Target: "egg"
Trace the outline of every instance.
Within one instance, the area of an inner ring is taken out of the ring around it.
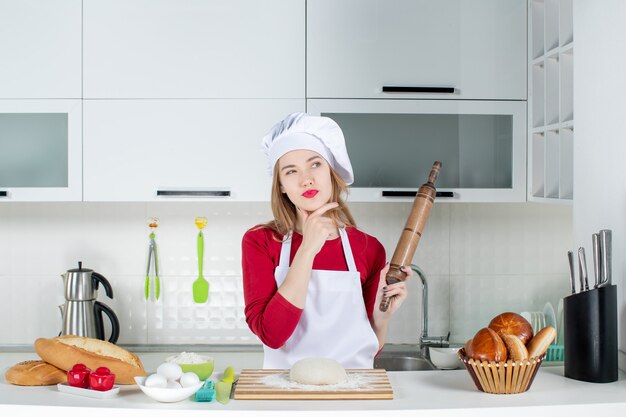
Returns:
[[[188,387],[196,385],[200,382],[200,380],[196,373],[190,372],[186,372],[181,376],[180,381],[179,381],[182,387]]]
[[[167,380],[164,376],[157,373],[156,373],[149,375],[146,379],[144,383],[145,387],[164,388],[166,388],[167,384]]]
[[[181,389],[182,387],[180,383],[176,381],[170,380],[166,382],[168,383],[167,384],[166,388],[171,389]]]
[[[169,381],[176,381],[182,376],[183,372],[180,366],[176,364],[164,362],[157,369],[157,374],[161,375]]]

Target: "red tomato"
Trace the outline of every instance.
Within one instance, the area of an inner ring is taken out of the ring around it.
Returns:
[[[80,363],[77,363],[73,365],[72,370],[77,371],[82,371],[86,370],[89,371],[89,369],[84,364]]]
[[[84,388],[89,388],[89,380],[90,370],[83,364],[75,364],[67,373],[67,379],[68,385],[75,387]]]
[[[100,367],[94,372],[89,375],[89,382],[91,389],[99,391],[107,391],[113,388],[115,378],[115,374],[110,373],[109,369],[105,367]]]

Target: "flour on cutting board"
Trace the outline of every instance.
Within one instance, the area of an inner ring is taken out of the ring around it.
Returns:
[[[298,383],[291,380],[288,373],[281,373],[268,375],[260,379],[260,382],[268,386],[276,388],[311,391],[339,391],[348,390],[371,389],[371,382],[374,380],[369,376],[357,373],[347,373],[347,377],[346,381],[337,384],[329,385],[311,385]]]

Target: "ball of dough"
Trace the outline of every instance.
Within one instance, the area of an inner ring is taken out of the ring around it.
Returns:
[[[290,379],[295,382],[303,384],[314,385],[331,385],[340,383],[346,381],[347,375],[345,370],[340,363],[332,359],[324,358],[305,358],[295,363],[290,370]]]

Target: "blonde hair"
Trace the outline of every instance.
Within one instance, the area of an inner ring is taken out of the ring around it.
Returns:
[[[266,223],[258,226],[272,229],[276,234],[275,238],[281,242],[283,237],[294,231],[297,219],[297,209],[288,197],[287,194],[282,192],[279,176],[278,163],[274,168],[271,195],[271,206],[274,219]],[[326,214],[339,226],[352,227],[356,227],[356,223],[344,199],[348,191],[344,180],[337,174],[333,168],[329,166],[331,176],[332,192],[329,202],[336,202],[340,205],[335,209],[329,210]]]

